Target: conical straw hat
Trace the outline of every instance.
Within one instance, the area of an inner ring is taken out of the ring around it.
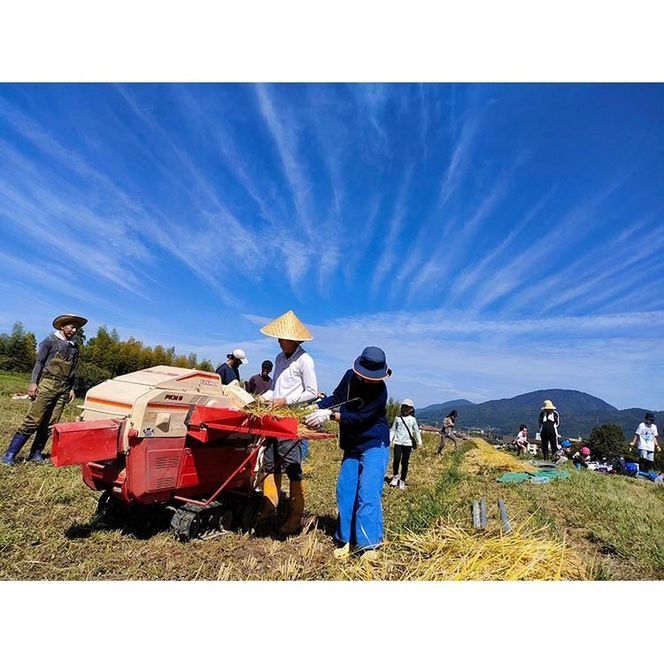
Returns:
[[[294,341],[309,341],[313,339],[312,335],[302,322],[297,317],[291,309],[289,311],[262,327],[260,331],[267,336]]]

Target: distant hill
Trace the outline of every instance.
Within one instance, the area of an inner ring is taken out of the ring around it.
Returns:
[[[475,405],[474,402],[464,399],[457,399],[438,404],[431,405],[421,409],[417,409],[416,413],[418,420],[421,419],[426,423],[430,417],[439,418],[442,422],[442,417],[448,414],[451,410],[456,409],[458,410],[463,407]],[[438,414],[442,412],[442,416]]]
[[[620,410],[604,401],[587,393],[574,390],[551,389],[531,392],[506,399],[493,400],[477,404],[462,399],[428,406],[417,411],[418,420],[426,424],[439,424],[452,407],[459,411],[458,425],[462,427],[492,428],[503,434],[513,434],[520,424],[526,424],[532,433],[537,432],[537,418],[544,398],[552,400],[561,415],[561,434],[569,437],[588,436],[595,425],[613,423],[620,425],[624,430],[626,437],[630,438],[647,409],[632,408]],[[664,415],[660,412],[657,419]]]

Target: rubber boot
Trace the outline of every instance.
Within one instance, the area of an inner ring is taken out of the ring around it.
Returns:
[[[39,464],[48,464],[49,460],[43,456],[42,452],[48,440],[48,430],[44,436],[44,434],[38,430],[33,441],[27,461]]]
[[[38,449],[39,450],[31,450],[30,454],[27,461],[39,464],[49,464],[49,460],[42,455],[42,451]]]
[[[279,533],[287,535],[293,534],[299,531],[304,511],[304,489],[302,481],[290,481],[289,515],[287,521],[280,527]]]
[[[29,437],[25,434],[15,433],[5,454],[0,460],[4,465],[15,465],[15,458]]]
[[[263,489],[263,502],[259,518],[259,523],[276,517],[279,498],[279,488],[276,483],[274,474],[269,474],[264,478]]]

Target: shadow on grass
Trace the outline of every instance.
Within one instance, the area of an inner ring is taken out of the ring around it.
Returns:
[[[337,521],[335,516],[327,515],[318,516],[312,515],[305,515],[302,522],[302,526],[300,533],[306,534],[311,531],[316,530],[329,537],[332,538],[336,530]],[[280,516],[269,520],[264,523],[257,525],[253,535],[256,539],[263,539],[267,538],[279,541],[286,541],[291,536],[279,532],[279,528],[286,519],[286,515],[282,514],[280,509]]]
[[[142,540],[147,540],[160,533],[169,530],[172,513],[163,506],[153,506],[148,508],[144,507],[136,507],[118,508],[110,514],[98,514],[94,516],[86,523],[74,523],[64,532],[66,539],[86,539],[96,532],[103,532],[118,531],[122,534]]]

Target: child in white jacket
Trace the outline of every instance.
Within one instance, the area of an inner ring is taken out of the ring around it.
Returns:
[[[414,415],[415,411],[413,401],[405,398],[400,405],[400,414],[396,416],[390,431],[390,442],[394,445],[393,468],[393,476],[389,486],[405,489],[410,455],[412,450],[422,443],[421,433]],[[398,471],[401,465],[401,472]]]

